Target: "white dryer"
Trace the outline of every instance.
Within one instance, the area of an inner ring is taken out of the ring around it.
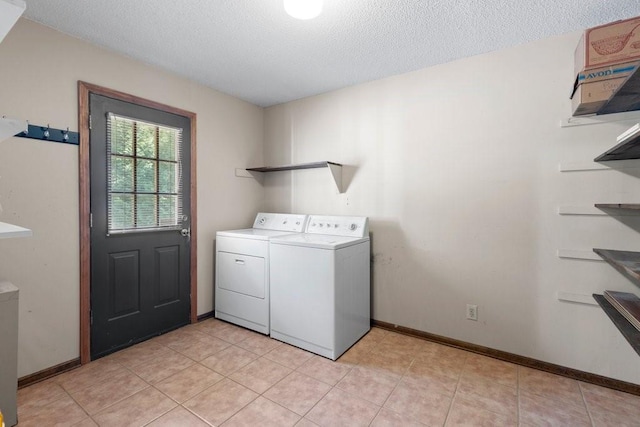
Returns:
[[[303,232],[306,223],[307,215],[267,213],[258,213],[252,228],[216,232],[215,313],[215,317],[265,334],[270,334],[270,326],[269,247],[269,238]]]
[[[367,217],[327,216],[310,215],[304,234],[275,237],[270,240],[271,337],[335,360],[370,330],[370,244]]]

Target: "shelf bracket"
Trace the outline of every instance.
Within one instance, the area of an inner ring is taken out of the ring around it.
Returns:
[[[343,193],[342,180],[342,165],[327,162],[328,167],[331,174],[334,182],[337,188],[339,193]]]

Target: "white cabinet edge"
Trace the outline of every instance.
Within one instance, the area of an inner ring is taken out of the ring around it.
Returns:
[[[27,237],[32,236],[32,231],[29,229],[21,227],[16,225],[0,222],[0,239],[9,238]]]
[[[559,171],[562,172],[589,171],[606,170],[610,170],[610,168],[604,165],[594,162],[592,159],[591,161],[579,162],[568,162],[560,163],[558,167]]]
[[[27,130],[28,126],[27,122],[23,120],[12,119],[8,118],[0,117],[0,142],[1,142],[23,131]]]
[[[588,305],[597,306],[597,303],[591,295],[576,293],[572,292],[558,291],[557,294],[557,298],[559,301],[572,302]]]
[[[596,254],[593,250],[587,250],[565,249],[557,249],[557,255],[559,258],[582,259],[586,260],[603,261],[601,257]]]
[[[626,112],[611,114],[597,115],[583,116],[571,117],[561,120],[560,125],[561,128],[580,126],[594,125],[629,120],[637,120],[640,116],[640,111],[629,111],[631,112]]]
[[[26,8],[26,3],[22,0],[0,0],[0,42],[1,42],[24,12]]]
[[[254,178],[254,175],[249,171],[245,169],[241,168],[235,168],[235,176],[238,177],[250,178]]]
[[[626,163],[623,161],[617,163],[614,169],[606,165],[598,163],[594,161],[587,161],[583,162],[567,162],[559,163],[558,168],[560,172],[569,172],[592,171],[616,170],[621,169],[636,169],[640,168],[637,162],[632,162]]]
[[[577,215],[600,216],[606,216],[606,213],[599,209],[594,206],[568,206],[564,205],[558,207],[558,215]]]

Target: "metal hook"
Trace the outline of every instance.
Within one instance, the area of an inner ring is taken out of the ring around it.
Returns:
[[[47,126],[43,133],[43,138],[48,139],[50,135],[50,134],[49,130],[50,126],[48,123]]]
[[[69,128],[67,127],[66,131],[64,131],[62,132],[63,136],[63,139],[65,142],[68,141],[69,137],[68,132],[69,134]]]

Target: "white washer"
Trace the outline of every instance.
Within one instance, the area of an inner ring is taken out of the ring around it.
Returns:
[[[306,225],[307,215],[258,213],[254,222],[253,228],[236,230],[222,231],[216,233],[215,311],[215,317],[265,334],[270,334],[269,314],[270,304],[269,273],[269,239],[273,237],[301,233]]]
[[[305,234],[278,237],[270,239],[271,337],[288,343],[328,358],[335,360],[370,330],[370,244],[367,217],[325,216],[310,215],[308,220]]]

